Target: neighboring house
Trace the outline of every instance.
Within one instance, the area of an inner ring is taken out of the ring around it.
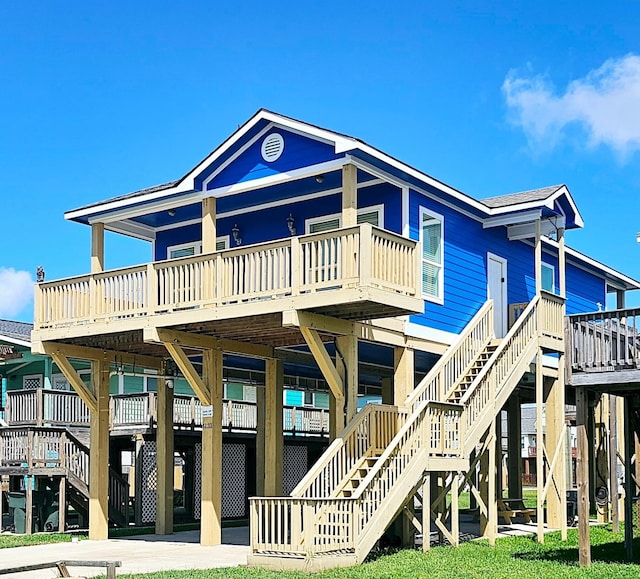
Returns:
[[[563,463],[552,458],[563,449],[565,351],[564,314],[597,310],[609,294],[639,289],[639,282],[565,246],[565,232],[584,225],[569,188],[559,185],[479,201],[359,140],[261,109],[188,173],[174,181],[69,211],[65,218],[92,227],[92,271],[73,278],[36,285],[33,351],[51,355],[92,412],[90,537],[106,538],[107,500],[109,374],[115,366],[123,373],[155,375],[157,380],[157,480],[154,505],[158,533],[170,532],[174,520],[171,499],[175,437],[174,378],[178,369],[202,404],[202,435],[198,445],[192,498],[197,505],[203,544],[218,544],[225,505],[222,428],[225,377],[240,371],[256,389],[257,429],[254,454],[244,455],[256,494],[274,498],[293,488],[289,499],[254,499],[251,504],[252,564],[317,568],[360,562],[397,515],[406,511],[415,493],[423,493],[425,522],[432,513],[441,534],[457,545],[457,489],[476,483],[483,498],[482,532],[494,538],[498,514],[494,480],[487,465],[496,460],[496,417],[505,404],[513,418],[507,438],[515,444],[513,473],[520,468],[520,399],[547,405],[547,461],[556,465],[546,477],[538,477],[539,494],[546,488],[549,524],[566,526]],[[331,439],[350,426],[302,480],[291,478],[284,451],[282,390],[293,385],[302,394],[285,396],[328,406]],[[150,263],[104,272],[104,230],[149,241]],[[71,358],[92,361],[92,387],[88,389],[70,363]],[[450,495],[451,510],[444,509],[437,488]],[[359,411],[359,399],[384,401]],[[486,475],[474,482],[477,467]]]

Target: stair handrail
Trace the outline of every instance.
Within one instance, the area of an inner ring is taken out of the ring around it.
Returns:
[[[463,437],[462,424],[463,405],[454,403],[425,400],[420,403],[416,409],[405,421],[394,438],[369,472],[352,496],[354,499],[358,499],[366,492],[371,492],[369,488],[376,477],[383,471],[388,471],[388,463],[393,459],[393,455],[401,451],[403,446],[407,446],[408,437],[415,433],[417,437],[417,450],[425,448],[430,456],[462,456],[462,444]],[[458,415],[457,420],[451,418],[445,427],[453,431],[453,435],[445,436],[441,430],[435,437],[440,443],[434,445],[434,430],[431,426],[436,426],[436,418],[438,429],[442,424],[441,418],[447,410],[453,415]],[[447,438],[455,443],[451,445],[445,444]]]
[[[530,302],[498,346],[471,384],[460,400],[460,404],[464,406],[466,418],[465,444],[469,446],[467,453],[472,449],[476,442],[470,434],[479,424],[477,419],[483,408],[490,404],[494,407],[496,399],[502,394],[501,389],[526,351],[533,337],[537,345],[538,333],[537,306],[541,298],[537,294]],[[499,361],[511,353],[511,360],[501,376],[495,377]],[[514,344],[518,344],[520,340],[518,348],[514,350]],[[522,343],[522,339],[527,339],[526,343]],[[475,410],[475,415],[470,411]]]
[[[422,461],[428,456],[447,456],[460,457],[462,452],[463,406],[453,403],[423,400],[404,422],[398,432],[350,498],[346,499],[355,503],[351,510],[358,515],[353,516],[353,542],[357,549],[360,538],[366,530],[367,524],[374,518],[384,500],[393,500],[390,496],[394,485],[415,466],[414,460]],[[335,514],[331,509],[316,509],[312,517],[303,521],[303,527],[322,528],[325,524],[330,526]],[[419,467],[422,473],[426,465],[421,463]],[[399,408],[398,417],[403,412]],[[444,416],[448,412],[448,421]]]
[[[368,404],[359,411],[336,439],[331,444],[316,463],[291,492],[291,497],[309,497],[330,496],[342,482],[346,476],[356,468],[361,459],[379,448],[384,448],[393,437],[377,431],[375,427],[370,429],[371,423],[376,424],[376,414],[396,414],[398,409],[394,406],[375,404]],[[381,433],[385,439],[380,438]]]
[[[415,389],[410,393],[405,401],[404,406],[411,409],[415,409],[419,403],[425,400],[445,401],[463,378],[469,368],[492,339],[494,334],[493,323],[493,300],[487,300],[474,316],[456,340],[440,358]]]

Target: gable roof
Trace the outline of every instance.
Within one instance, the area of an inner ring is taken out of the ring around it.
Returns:
[[[543,201],[547,199],[564,186],[562,185],[556,185],[547,187],[531,190],[510,194],[482,199],[482,201],[488,208],[498,208],[509,207],[525,203],[536,202]]]
[[[396,182],[428,190],[432,194],[453,200],[457,204],[465,207],[481,219],[512,212],[518,212],[546,205],[550,210],[554,208],[553,202],[561,196],[567,199],[560,211],[568,210],[567,227],[580,227],[584,224],[566,186],[554,186],[527,192],[496,197],[480,201],[404,163],[359,139],[304,122],[261,108],[221,144],[181,178],[170,182],[140,190],[79,208],[65,213],[65,218],[85,223],[91,222],[110,212],[125,212],[134,204],[148,204],[151,211],[159,210],[153,208],[161,205],[166,210],[173,201],[176,207],[182,202],[196,202],[207,196],[229,195],[268,186],[260,179],[230,191],[228,187],[222,192],[203,189],[199,177],[213,165],[228,162],[232,151],[242,147],[271,127],[280,127],[332,145],[336,154],[344,156],[342,164],[350,161],[365,171],[379,171],[394,178]]]
[[[31,332],[33,328],[33,324],[21,322],[0,319],[0,340],[9,342],[25,346],[31,346],[30,338]]]

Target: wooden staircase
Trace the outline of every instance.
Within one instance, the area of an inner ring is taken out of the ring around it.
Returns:
[[[68,429],[57,427],[8,427],[0,430],[0,474],[17,475],[30,475],[47,478],[56,476],[65,478],[69,501],[81,514],[88,515],[89,492],[89,448]],[[128,522],[128,506],[129,486],[127,480],[110,467],[109,472],[109,522],[115,526],[126,526]]]
[[[249,565],[278,569],[318,570],[356,564],[363,561],[382,534],[421,486],[429,472],[464,471],[469,469],[471,455],[538,352],[542,339],[562,341],[562,319],[557,322],[558,302],[543,295],[534,297],[503,340],[494,340],[492,301],[487,301],[461,335],[408,397],[403,406],[367,405],[350,423],[287,498],[251,498],[251,550]]]

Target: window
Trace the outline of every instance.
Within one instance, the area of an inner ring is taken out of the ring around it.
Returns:
[[[541,270],[541,286],[542,290],[553,293],[555,292],[555,270],[554,266],[548,264],[543,262]]]
[[[202,241],[196,241],[183,244],[170,246],[167,247],[167,259],[172,259],[193,256],[202,253]],[[224,236],[216,238],[216,251],[220,251],[228,248],[229,244],[229,236]]]
[[[23,375],[23,389],[35,389],[42,388],[43,382],[43,377],[40,373],[35,375]]]
[[[421,208],[420,213],[420,239],[422,250],[422,293],[425,298],[441,302],[443,301],[443,228],[444,220],[443,216]]]
[[[320,217],[308,219],[306,221],[306,233],[319,233],[340,228],[342,223],[342,218],[340,214],[333,214]],[[380,226],[383,222],[383,205],[377,205],[358,209],[357,215],[357,224],[370,223],[375,226]]]

